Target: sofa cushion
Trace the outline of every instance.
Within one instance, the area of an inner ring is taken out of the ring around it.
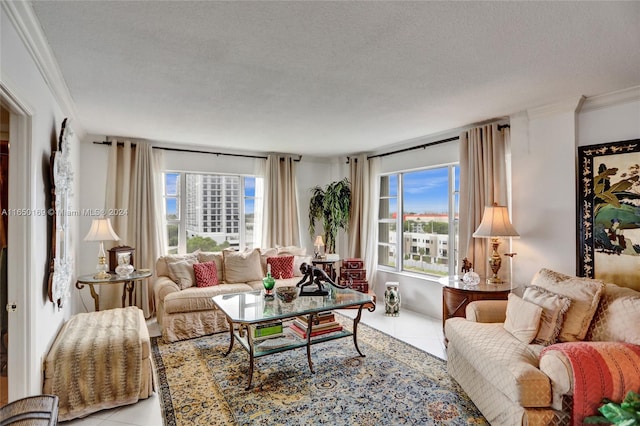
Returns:
[[[266,249],[260,249],[261,265],[264,277],[265,275],[266,277],[267,269],[267,260],[269,257],[276,256],[278,255],[278,251],[277,248],[268,248]]]
[[[256,280],[261,280],[264,276],[260,261],[260,251],[257,249],[247,250],[242,252],[229,250],[223,250],[224,270],[224,281],[227,283],[244,283]]]
[[[159,257],[156,263],[156,270],[155,272],[157,276],[170,276],[167,264],[179,261],[184,260],[198,259],[198,252],[193,253],[178,255],[167,255]]]
[[[168,294],[164,300],[164,309],[166,314],[211,310],[215,307],[212,300],[213,297],[222,294],[228,294],[232,293],[250,291],[251,287],[245,284],[219,284],[221,285],[200,288],[192,287],[181,291]]]
[[[271,275],[276,279],[282,279],[293,278],[294,255],[286,255],[284,256],[276,256],[267,258],[267,269],[271,271]]]
[[[537,344],[548,345],[555,343],[563,322],[564,316],[570,305],[570,299],[565,297],[545,290],[536,286],[530,286],[525,289],[523,296],[524,300],[535,304],[542,307],[542,311],[539,329],[533,342]]]
[[[551,400],[551,388],[549,378],[539,370],[537,353],[508,332],[501,323],[479,323],[466,320],[462,318],[450,318],[445,323],[445,333],[449,343],[449,347],[464,358],[471,368],[482,376],[483,380],[491,384],[513,402],[525,407],[547,407]]]
[[[277,251],[278,251],[278,255],[287,255],[302,256],[306,256],[306,248],[295,246],[282,246],[276,245]]]
[[[199,252],[197,256],[200,263],[204,263],[213,261],[216,265],[218,283],[222,283],[224,279],[223,272],[223,252]]]
[[[212,286],[220,284],[219,283],[217,275],[217,267],[215,261],[209,261],[211,262],[197,263],[193,264],[194,273],[196,281],[196,287],[207,287]]]
[[[565,315],[564,321],[557,340],[565,342],[583,340],[585,337],[594,314],[597,308],[605,284],[599,280],[580,277],[571,277],[546,269],[541,269],[532,280],[532,285],[538,286],[554,293],[562,295],[571,299],[571,304]]]
[[[197,263],[197,259],[186,258],[185,259],[174,262],[167,263],[170,278],[183,290],[196,284],[196,281],[194,271],[193,264]]]
[[[601,298],[600,303],[592,322],[587,336],[587,340],[598,341],[614,341],[632,343],[640,346],[640,292],[634,290],[630,288],[621,287],[613,284],[606,284]]]
[[[540,320],[543,308],[531,302],[526,301],[511,292],[508,296],[506,318],[503,327],[519,340],[527,344],[531,342],[536,337],[540,324]]]

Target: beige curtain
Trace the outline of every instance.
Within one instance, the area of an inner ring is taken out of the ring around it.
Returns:
[[[498,124],[492,124],[471,129],[460,134],[460,188],[459,211],[459,238],[458,265],[462,265],[462,259],[466,257],[473,265],[474,270],[482,277],[491,276],[488,264],[489,247],[488,239],[480,238],[474,238],[472,234],[480,224],[485,207],[494,204],[507,205],[506,152],[506,142],[504,132],[498,130]],[[500,275],[509,268],[503,268]]]
[[[358,157],[349,157],[349,169],[350,175],[349,180],[351,184],[351,208],[349,224],[348,241],[348,251],[347,253],[349,258],[364,258],[367,245],[367,239],[369,235],[369,222],[371,218],[369,214],[369,190],[370,186],[369,165],[366,155],[359,155]]]
[[[293,157],[286,155],[267,155],[264,184],[262,242],[262,247],[273,247],[277,244],[283,246],[294,245],[298,247],[300,243],[296,178],[296,165]]]
[[[121,239],[115,245],[126,245],[135,248],[134,257],[134,266],[138,269],[148,268],[153,270],[157,258],[164,253],[165,236],[162,213],[162,151],[155,151],[148,142],[136,142],[136,147],[126,140],[120,148],[115,140],[111,145],[108,165],[106,206],[107,210],[119,211],[127,214],[115,215],[111,217],[113,228]],[[154,278],[136,284],[134,292],[136,305],[142,309],[147,318],[153,315],[154,311],[152,287]],[[104,309],[121,306],[122,286],[101,286],[101,304]]]

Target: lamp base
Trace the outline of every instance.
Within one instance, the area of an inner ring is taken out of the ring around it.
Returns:
[[[487,284],[496,285],[502,284],[504,281],[500,278],[496,276],[492,276],[494,277],[487,278],[486,281]]]
[[[106,280],[111,278],[111,274],[105,271],[99,271],[92,277],[95,279],[102,280]]]

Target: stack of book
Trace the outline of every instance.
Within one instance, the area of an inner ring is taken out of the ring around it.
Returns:
[[[249,324],[249,332],[251,336],[254,341],[267,339],[272,338],[280,337],[284,336],[283,329],[283,325],[281,321],[277,321],[273,322],[256,324]]]
[[[343,327],[336,321],[333,312],[323,312],[316,315],[312,323],[311,332],[311,337],[341,331]],[[307,338],[308,324],[308,319],[304,316],[297,316],[289,328],[292,331],[298,336],[302,338]]]

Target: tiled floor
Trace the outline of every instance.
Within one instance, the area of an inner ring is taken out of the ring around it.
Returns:
[[[384,317],[384,305],[379,304],[374,312],[363,311],[361,322],[371,326],[421,349],[446,360],[446,354],[443,342],[442,323],[440,319],[428,317],[405,310],[401,310],[399,317]],[[99,412],[85,418],[61,423],[66,426],[119,426],[126,425],[149,426],[163,426],[158,395],[154,393],[152,397],[132,405]],[[151,320],[148,324],[151,335],[159,335],[157,322]],[[358,311],[352,310],[341,310],[340,312],[353,318]]]

